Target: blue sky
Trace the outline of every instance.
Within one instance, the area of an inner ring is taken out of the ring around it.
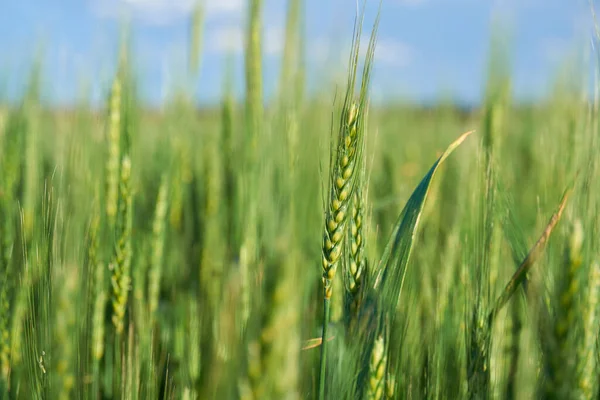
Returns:
[[[561,66],[589,52],[592,32],[591,14],[588,0],[383,0],[373,88],[374,99],[408,99],[426,103],[448,95],[464,103],[475,103],[480,99],[485,81],[492,27],[498,25],[509,42],[511,68],[515,97],[523,99],[539,97],[548,91],[552,81]],[[83,97],[97,104],[107,91],[114,70],[122,21],[130,21],[133,38],[133,49],[144,100],[155,105],[167,99],[177,84],[182,84],[187,60],[189,19],[196,0],[20,0],[3,2],[0,9],[0,96],[13,98],[22,90],[36,54],[43,54],[42,59],[45,97],[53,103],[70,104]],[[236,87],[243,88],[242,57],[246,0],[204,0],[205,24],[202,64],[199,83],[194,90],[200,103],[214,103],[220,99],[228,56],[234,54]],[[313,88],[333,71],[343,72],[356,8],[356,0],[304,0],[309,75]],[[286,0],[264,0],[264,23],[265,91],[272,91],[276,82],[281,51],[286,8]],[[373,20],[379,0],[367,0],[367,21]]]

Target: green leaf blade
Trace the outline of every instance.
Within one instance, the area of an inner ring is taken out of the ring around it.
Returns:
[[[408,263],[424,206],[433,179],[438,169],[452,152],[461,145],[468,136],[475,131],[470,131],[463,134],[451,144],[436,161],[415,189],[401,212],[384,250],[378,266],[377,274],[374,285],[375,290],[382,293],[386,299],[391,299],[396,304],[402,291]]]

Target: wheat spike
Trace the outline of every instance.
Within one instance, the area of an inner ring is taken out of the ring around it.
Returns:
[[[336,161],[333,167],[330,189],[330,199],[325,218],[325,225],[322,248],[323,280],[325,291],[325,298],[330,299],[332,295],[332,284],[342,254],[343,240],[346,233],[346,228],[351,199],[355,188],[356,176],[356,169],[361,167],[358,163],[359,155],[362,150],[362,136],[357,132],[358,106],[354,103],[346,113],[347,118],[342,128],[338,145]]]
[[[384,338],[380,334],[375,341],[371,354],[369,368],[369,379],[367,389],[367,394],[366,398],[369,400],[379,400],[383,399],[386,389],[385,381],[387,364],[387,358],[385,342]]]
[[[124,320],[131,280],[130,276],[131,254],[131,223],[132,196],[130,188],[131,168],[131,162],[128,156],[125,156],[121,164],[121,174],[119,200],[119,213],[117,221],[117,235],[118,239],[117,246],[114,257],[109,268],[112,270],[111,284],[113,289],[112,305],[113,309],[112,321],[115,327],[117,334],[122,334],[124,330]]]
[[[157,198],[155,213],[152,231],[153,238],[152,247],[151,264],[149,273],[148,290],[148,300],[151,319],[154,319],[154,315],[158,307],[158,303],[162,270],[164,247],[164,239],[166,227],[166,218],[168,206],[168,182],[165,176],[163,177]]]

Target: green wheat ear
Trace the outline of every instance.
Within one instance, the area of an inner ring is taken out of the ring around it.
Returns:
[[[597,392],[598,386],[597,377],[598,353],[596,344],[598,328],[599,328],[598,318],[600,298],[600,264],[595,262],[590,265],[588,276],[588,282],[587,295],[584,303],[582,316],[583,318],[583,338],[582,343],[578,345],[578,388],[582,398],[593,398]]]
[[[319,398],[323,399],[325,395],[325,377],[327,346],[327,329],[330,318],[331,298],[333,294],[333,284],[337,269],[344,253],[344,243],[347,233],[347,223],[351,216],[351,206],[363,165],[365,126],[366,122],[369,85],[373,61],[378,23],[378,19],[375,21],[365,59],[359,96],[356,102],[355,97],[355,91],[357,80],[357,71],[359,59],[360,39],[362,28],[362,13],[356,24],[351,51],[347,86],[339,126],[336,145],[331,147],[328,195],[325,212],[322,246],[322,273],[324,304],[324,311],[320,367],[319,388]]]
[[[151,262],[148,280],[148,304],[151,321],[154,321],[156,311],[158,307],[161,277],[163,268],[163,259],[166,225],[166,221],[168,206],[169,183],[165,174],[162,179],[157,198],[153,224],[152,227],[152,247]]]
[[[364,211],[365,207],[362,187],[364,178],[361,178],[361,182],[357,186],[357,190],[353,197],[351,210],[350,228],[348,234],[349,257],[346,261],[348,267],[345,276],[347,291],[346,309],[348,310],[348,318],[353,319],[357,316],[365,291],[364,279],[368,278],[367,273],[367,263],[365,251],[365,230]]]
[[[577,300],[580,288],[579,277],[579,272],[582,262],[581,252],[583,241],[583,232],[580,222],[576,221],[571,232],[566,248],[564,260],[558,279],[556,289],[553,325],[550,337],[551,351],[543,355],[547,358],[547,380],[544,387],[546,398],[564,398],[577,391],[576,358],[574,354],[579,346],[574,346],[575,318],[580,318],[582,313]]]
[[[90,278],[91,310],[91,355],[94,362],[100,361],[104,354],[104,317],[107,295],[105,285],[105,265],[101,262],[100,249],[101,210],[98,200],[98,191],[97,189],[89,229],[89,235],[87,245],[87,261]]]
[[[128,156],[123,158],[121,165],[121,175],[119,193],[119,214],[117,217],[117,244],[114,256],[110,266],[112,273],[111,280],[112,290],[112,306],[113,310],[112,321],[115,327],[116,333],[120,335],[124,332],[125,323],[124,319],[127,305],[131,281],[131,243],[132,213],[131,172],[131,162]]]
[[[379,335],[374,343],[369,363],[369,374],[367,388],[367,394],[366,396],[367,400],[379,400],[383,399],[386,388],[386,384],[387,350],[385,340],[383,336]]]
[[[323,279],[326,299],[330,299],[332,295],[332,285],[342,253],[343,239],[346,233],[346,227],[352,198],[355,190],[356,176],[356,170],[360,167],[359,162],[362,150],[362,133],[357,132],[358,107],[354,103],[350,108],[346,121],[342,123],[344,127],[341,131],[337,153],[337,159],[332,174],[332,181],[330,187],[330,199],[329,206],[326,212],[322,251],[323,251]]]

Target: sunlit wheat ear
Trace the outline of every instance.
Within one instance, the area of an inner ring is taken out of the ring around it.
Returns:
[[[131,169],[131,162],[128,156],[125,156],[121,164],[121,175],[119,191],[119,214],[117,220],[117,243],[114,256],[109,267],[112,272],[111,280],[112,292],[112,306],[113,310],[112,321],[118,335],[123,333],[125,321],[124,321],[131,281],[130,273],[131,257],[132,194],[130,189]]]
[[[76,351],[74,348],[74,333],[77,329],[77,309],[76,305],[72,300],[77,297],[78,282],[77,269],[71,266],[70,270],[61,271],[60,281],[58,293],[56,301],[57,305],[56,314],[53,325],[53,339],[57,347],[61,347],[61,352],[57,356],[55,375],[57,379],[59,394],[57,397],[61,399],[66,399],[70,398],[75,385],[75,374],[74,355]]]
[[[190,377],[193,382],[199,378],[200,374],[200,369],[202,357],[200,344],[201,328],[201,323],[198,317],[199,314],[197,302],[191,302],[189,306],[189,319],[190,323],[188,339],[188,345],[190,349],[187,359],[188,366]]]
[[[88,248],[88,265],[93,277],[92,280],[92,329],[91,352],[93,360],[101,360],[104,354],[104,315],[107,296],[105,286],[105,265],[99,259],[99,240],[100,216],[99,211],[95,208],[90,227],[90,232]]]
[[[588,275],[588,285],[587,296],[585,300],[582,314],[583,322],[583,340],[578,346],[578,389],[582,398],[591,399],[597,392],[598,388],[597,377],[598,351],[596,341],[599,324],[600,282],[600,264],[596,262],[591,264]]]
[[[342,253],[343,241],[346,232],[346,228],[354,186],[359,148],[361,138],[357,133],[357,126],[358,106],[354,103],[347,114],[347,119],[338,146],[336,163],[333,167],[330,191],[330,200],[326,214],[322,248],[323,280],[325,291],[325,298],[329,299],[332,295],[332,285]]]
[[[261,347],[259,341],[253,341],[248,344],[248,380],[251,392],[253,394],[252,398],[261,398],[264,396],[265,392],[263,376],[263,363]]]
[[[386,384],[386,399],[393,399],[395,398],[396,386],[396,381],[394,376],[393,373],[388,373],[385,384]]]
[[[349,282],[348,287],[351,298],[351,313],[356,314],[360,301],[359,297],[366,269],[365,245],[364,226],[364,214],[363,191],[359,186],[353,196],[352,209],[352,216],[350,221],[349,240],[349,253],[350,259],[348,265],[349,272],[348,277]]]
[[[109,117],[107,137],[108,152],[107,156],[106,173],[106,214],[111,225],[114,223],[118,208],[120,148],[121,114],[121,96],[122,88],[118,75],[113,82],[109,105]]]
[[[579,289],[578,271],[582,263],[582,258],[581,251],[583,239],[583,232],[581,224],[578,220],[573,226],[567,245],[564,264],[565,279],[560,283],[559,296],[558,318],[555,327],[555,333],[559,342],[564,345],[569,329],[572,325],[576,316],[573,309]]]
[[[555,315],[553,330],[553,346],[551,354],[545,354],[549,359],[549,371],[545,389],[548,396],[565,396],[574,391],[575,386],[573,381],[576,377],[574,373],[575,364],[572,343],[575,325],[575,318],[581,316],[577,301],[579,289],[579,281],[578,274],[582,261],[581,251],[583,238],[583,233],[581,225],[578,221],[573,226],[566,248],[564,261],[557,285]]]
[[[153,224],[152,231],[153,238],[152,245],[151,263],[148,280],[148,303],[151,319],[154,320],[155,315],[158,305],[163,259],[166,224],[166,220],[168,205],[168,195],[169,189],[167,177],[164,176],[161,183],[157,199]]]
[[[351,51],[347,85],[336,143],[331,149],[328,193],[325,208],[324,226],[322,244],[322,275],[324,299],[323,310],[322,338],[327,338],[327,331],[330,319],[334,279],[344,251],[343,246],[347,233],[347,223],[350,217],[351,209],[351,203],[356,187],[357,178],[362,170],[365,128],[367,114],[369,86],[374,54],[378,23],[378,17],[374,25],[365,58],[359,96],[356,102],[355,90],[357,78],[362,20],[362,13],[356,24]],[[323,400],[325,396],[325,387],[327,356],[327,341],[323,341],[321,348],[320,368],[319,377],[319,399]]]
[[[106,292],[101,285],[104,280],[104,271],[105,265],[101,263],[97,263],[95,266],[95,280],[97,284],[94,298],[92,322],[92,353],[93,359],[99,361],[104,356],[104,349],[105,327],[104,323],[105,309],[107,298]]]
[[[367,394],[366,398],[369,400],[379,400],[383,399],[386,392],[386,386],[385,382],[387,363],[387,351],[384,338],[380,334],[375,341],[371,354],[369,365],[369,379],[367,387]]]
[[[263,323],[260,337],[263,356],[263,378],[268,388],[268,397],[273,398],[299,399],[298,387],[300,346],[298,331],[300,321],[299,316],[299,302],[300,298],[295,290],[297,282],[296,266],[293,264],[297,258],[292,258],[288,264],[286,260],[272,290],[269,294],[270,299],[267,303],[270,309],[267,315],[263,317]]]

